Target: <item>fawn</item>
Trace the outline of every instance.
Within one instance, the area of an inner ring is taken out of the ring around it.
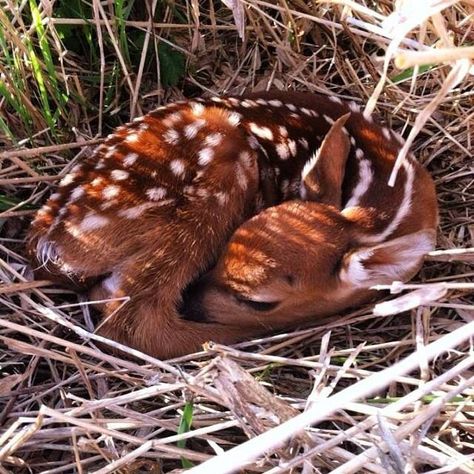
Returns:
[[[158,357],[171,357],[195,351],[207,340],[229,343],[273,330],[290,327],[367,301],[373,295],[369,288],[375,284],[412,278],[421,265],[423,256],[434,247],[437,222],[437,203],[432,179],[410,154],[403,164],[393,188],[386,183],[403,140],[392,131],[364,118],[355,103],[345,104],[338,98],[292,92],[268,92],[239,97],[196,99],[164,106],[118,129],[86,161],[72,168],[34,219],[27,244],[39,273],[79,289],[89,289],[92,300],[110,300],[100,306],[104,315],[100,333]]]

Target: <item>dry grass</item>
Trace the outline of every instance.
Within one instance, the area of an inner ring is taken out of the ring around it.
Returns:
[[[474,356],[473,351],[474,171],[472,159],[474,108],[473,74],[474,10],[473,0],[405,1],[402,13],[392,15],[393,1],[342,0],[327,2],[236,0],[234,13],[219,2],[179,1],[175,10],[153,0],[147,10],[137,3],[128,14],[121,2],[102,4],[94,0],[89,18],[54,14],[59,4],[45,2],[37,8],[39,17],[25,15],[26,3],[4,0],[0,17],[4,40],[0,55],[0,78],[4,96],[0,100],[0,138],[1,224],[0,417],[0,472],[95,472],[175,472],[194,463],[194,473],[263,472],[474,473]],[[55,187],[59,178],[114,126],[161,103],[204,94],[266,89],[271,87],[328,93],[356,100],[414,143],[411,148],[436,179],[441,213],[438,246],[413,284],[392,287],[393,292],[405,291],[395,301],[315,322],[313,327],[229,347],[209,346],[206,351],[167,362],[136,353],[133,361],[122,360],[98,349],[93,319],[85,298],[41,281],[32,281],[22,242],[34,210]],[[96,66],[65,46],[63,25],[90,33]],[[169,67],[185,73],[175,86],[161,87],[160,80],[169,83]],[[135,54],[127,48],[127,38],[139,32]],[[8,60],[7,51],[25,60],[23,66]],[[395,69],[394,63],[412,68],[404,71]],[[158,10],[153,22],[150,10]]]

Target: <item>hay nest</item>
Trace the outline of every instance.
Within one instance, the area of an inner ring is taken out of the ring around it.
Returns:
[[[217,473],[232,472],[437,472],[474,472],[472,338],[474,334],[473,275],[474,256],[472,134],[474,124],[473,57],[473,0],[399,1],[395,12],[391,1],[344,0],[323,2],[243,0],[133,3],[72,1],[31,2],[5,2],[0,15],[0,105],[1,213],[0,428],[0,472],[95,472],[174,472],[194,466],[190,472]],[[44,281],[33,281],[24,252],[24,236],[35,210],[55,188],[59,178],[113,127],[160,104],[185,97],[266,89],[271,87],[332,94],[358,102],[412,142],[412,150],[435,178],[441,210],[438,245],[413,283],[391,288],[404,294],[374,312],[372,305],[315,323],[313,327],[227,347],[209,344],[202,352],[166,362],[138,353],[132,363],[99,350],[89,307],[84,298]]]

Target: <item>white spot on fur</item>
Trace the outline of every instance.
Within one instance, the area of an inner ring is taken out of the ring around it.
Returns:
[[[117,149],[116,146],[111,146],[113,147],[108,148],[106,154],[105,152],[104,158],[108,159],[112,157],[117,153]]]
[[[347,105],[349,105],[349,109],[353,112],[358,113],[360,112],[360,107],[353,101],[352,101]]]
[[[77,176],[77,175],[73,173],[69,173],[60,181],[59,186],[62,187],[68,186],[68,185],[73,183],[73,182]]]
[[[203,119],[198,119],[184,127],[184,133],[185,137],[189,139],[193,139],[202,128],[206,125],[206,121]]]
[[[242,117],[243,116],[236,112],[229,113],[228,120],[229,124],[235,127],[239,125],[242,118]]]
[[[134,143],[138,141],[139,139],[139,134],[137,133],[130,133],[125,139],[126,142],[129,143]],[[108,157],[107,155],[110,153],[107,153],[106,157],[106,158]]]
[[[146,202],[133,207],[127,209],[123,209],[118,212],[118,215],[127,219],[135,219],[139,217],[147,210],[151,208],[156,206],[156,203]]]
[[[260,98],[256,100],[256,103],[262,106],[267,106],[268,104],[269,103],[265,100],[261,98]]]
[[[166,142],[172,145],[176,145],[179,141],[180,136],[178,131],[174,129],[169,129],[164,133],[163,138]]]
[[[106,166],[104,159],[100,159],[96,165],[94,169],[96,170],[100,170],[105,168]]]
[[[365,155],[363,150],[359,148],[357,148],[355,152],[355,155],[357,159],[362,159],[364,156]]]
[[[261,127],[256,124],[252,122],[253,123],[249,123],[250,131],[262,139],[273,140],[273,134],[271,130],[267,127]]]
[[[103,182],[104,181],[102,177],[98,176],[100,177],[96,177],[92,182],[91,180],[91,186],[95,187],[100,186]]]
[[[124,170],[116,169],[117,170],[112,170],[110,174],[112,179],[115,181],[121,181],[125,180],[129,177],[129,173],[128,172]]]
[[[302,106],[301,111],[302,113],[308,116],[311,116],[311,112],[310,109],[303,107]]]
[[[280,126],[278,130],[279,130],[280,135],[285,138],[288,137],[288,131],[286,127],[284,126]]]
[[[204,105],[200,103],[194,102],[191,103],[191,108],[194,115],[197,116],[201,116],[203,113],[205,109]]]
[[[290,151],[287,144],[283,142],[282,143],[278,143],[275,147],[278,155],[281,160],[286,160],[288,159],[290,155]]]
[[[268,101],[268,104],[274,107],[281,107],[283,105],[282,101],[275,99],[273,99]]]
[[[61,196],[61,194],[59,193],[54,193],[48,198],[53,201],[58,200]]]
[[[342,104],[341,98],[340,100],[337,96],[328,96],[328,97],[330,101],[338,104]]]
[[[214,150],[211,148],[207,147],[202,149],[198,152],[198,161],[199,165],[204,166],[210,163],[212,160],[214,156]]]
[[[329,116],[327,114],[323,114],[323,116],[326,121],[327,122],[331,125],[334,124],[334,119],[333,119]]]
[[[412,197],[415,174],[415,169],[411,163],[405,160],[403,164],[406,174],[406,179],[403,191],[403,198],[394,217],[384,231],[376,235],[365,238],[366,242],[379,242],[384,240],[397,229],[400,224],[409,212],[412,204]]]
[[[102,228],[106,226],[109,222],[109,219],[107,217],[98,215],[94,213],[90,212],[84,217],[79,226],[79,229],[84,232],[86,232]]]
[[[68,199],[68,204],[78,200],[79,199],[83,196],[85,195],[85,191],[83,187],[81,186],[80,186],[76,188],[71,192],[69,200]]]
[[[169,128],[173,126],[182,119],[182,113],[179,111],[170,114],[162,120],[162,125],[168,128]]]
[[[297,107],[293,104],[289,103],[290,104],[286,104],[286,106],[290,111],[295,112],[297,111]]]
[[[107,186],[103,189],[102,194],[103,198],[108,200],[117,197],[120,193],[120,189],[118,186],[114,185],[110,185],[108,186]]]
[[[222,134],[218,132],[208,135],[204,140],[204,145],[209,146],[216,146],[220,144],[223,138]]]
[[[354,137],[352,136],[350,136],[350,142],[353,147],[357,146],[356,145],[356,141]]]
[[[359,170],[359,179],[357,184],[352,192],[350,200],[346,203],[345,208],[353,207],[359,205],[361,199],[365,194],[368,190],[372,182],[373,178],[373,172],[370,161],[365,159],[360,159],[362,157],[357,157],[361,160],[358,162]],[[363,150],[357,149],[361,151]],[[357,150],[356,153],[357,156]]]
[[[126,166],[131,166],[135,163],[138,158],[138,154],[136,153],[129,153],[124,157],[123,162],[123,164]]]
[[[219,97],[213,97],[212,96],[211,101],[218,103],[224,102],[222,101],[224,100]]]
[[[177,159],[171,161],[169,166],[170,166],[171,171],[177,176],[181,176],[184,174],[185,170],[185,164],[183,160]]]
[[[161,187],[152,187],[154,188],[149,188],[146,192],[146,194],[151,201],[158,201],[162,199],[167,195],[167,191],[165,188]]]

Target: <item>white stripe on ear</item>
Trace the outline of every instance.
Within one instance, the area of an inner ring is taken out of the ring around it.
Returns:
[[[425,230],[397,238],[388,241],[371,247],[360,248],[350,252],[345,256],[340,274],[340,280],[356,288],[368,288],[377,284],[388,284],[396,280],[407,281],[417,272],[422,263],[424,256],[434,248],[436,236],[434,230]]]
[[[331,127],[327,133],[320,147],[311,157],[304,166],[301,174],[300,195],[301,199],[318,202],[326,204],[341,208],[342,185],[346,163],[350,148],[350,141],[345,130],[344,125],[351,114],[347,114],[332,122]]]

